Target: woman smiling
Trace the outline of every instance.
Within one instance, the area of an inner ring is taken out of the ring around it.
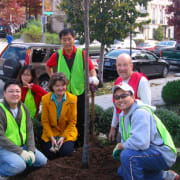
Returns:
[[[78,133],[76,128],[77,118],[77,97],[66,91],[68,83],[68,81],[64,73],[54,73],[51,78],[49,82],[49,86],[50,92],[42,98],[42,114],[41,118],[43,129],[42,137],[43,143],[43,152],[49,159],[53,159],[57,157],[67,156],[71,155],[74,149],[74,142],[76,141]]]

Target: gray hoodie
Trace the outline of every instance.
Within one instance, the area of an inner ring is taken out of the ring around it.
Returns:
[[[124,116],[124,122],[126,133],[128,130],[128,125],[130,121],[130,116],[131,118],[131,123],[130,136],[125,142],[123,138],[121,123],[119,123],[119,130],[121,134],[121,141],[123,144],[123,148],[125,149],[130,148],[128,149],[139,150],[145,150],[151,147],[155,149],[161,153],[164,158],[165,161],[170,168],[174,163],[175,163],[177,155],[173,152],[172,151],[168,146],[164,145],[163,141],[158,131],[156,126],[156,122],[151,113],[145,109],[139,108],[141,109],[137,109],[138,107],[143,106],[145,105],[139,100],[135,100],[134,104],[131,107],[128,113],[128,114],[125,115],[122,111],[119,118],[121,121],[121,117]],[[150,106],[146,105],[152,109],[155,110],[155,107]]]

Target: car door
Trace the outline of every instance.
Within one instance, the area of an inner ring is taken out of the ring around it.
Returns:
[[[157,57],[153,55],[153,54],[149,52],[142,51],[137,54],[136,55],[136,59],[138,59],[136,67],[137,66],[139,68],[140,72],[144,73],[147,76],[151,76],[160,74],[161,70],[162,72],[162,67],[160,63],[158,61]]]

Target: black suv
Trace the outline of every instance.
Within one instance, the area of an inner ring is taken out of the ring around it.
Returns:
[[[39,82],[40,86],[47,90],[49,78],[48,74],[46,72],[46,62],[52,54],[62,47],[59,45],[48,44],[42,43],[13,43],[9,45],[8,45],[6,49],[1,53],[0,58],[0,78],[4,81],[10,79],[17,78],[17,76],[21,67],[25,64],[29,64],[33,66],[36,70],[36,72]]]

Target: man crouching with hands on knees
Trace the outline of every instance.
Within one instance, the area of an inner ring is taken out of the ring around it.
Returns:
[[[20,102],[21,96],[21,88],[18,82],[14,81],[7,81],[4,86],[4,99],[2,103],[0,103],[0,179],[5,179],[10,176],[13,176],[24,171],[27,166],[32,166],[37,167],[44,166],[47,162],[47,158],[39,151],[35,147],[33,127],[29,112],[28,111],[24,104]]]
[[[119,129],[122,138],[120,143],[117,144],[113,151],[113,158],[121,161],[121,165],[118,169],[118,175],[125,180],[177,180],[180,176],[172,170],[167,170],[176,162],[177,152],[175,146],[170,135],[165,127],[161,121],[154,113],[155,108],[151,106],[143,104],[140,100],[135,100],[134,91],[131,86],[126,83],[120,83],[115,85],[112,90],[115,101],[115,105],[122,110],[121,114],[119,116],[120,123]]]

